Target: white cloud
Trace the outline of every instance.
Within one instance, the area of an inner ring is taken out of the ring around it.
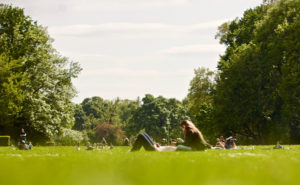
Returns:
[[[217,21],[206,22],[198,23],[200,24],[184,25],[165,24],[157,23],[133,23],[125,22],[109,23],[93,25],[89,24],[81,24],[75,25],[61,26],[49,27],[48,30],[51,35],[60,36],[80,37],[80,36],[84,37],[91,36],[103,36],[112,35],[138,37],[164,36],[176,36],[186,34],[193,34],[191,33],[199,34],[201,31],[210,29],[212,30],[216,30],[218,26],[227,21],[225,20],[215,20]]]
[[[173,55],[182,55],[195,54],[212,53],[220,53],[224,51],[224,47],[222,45],[216,44],[205,44],[207,45],[201,44],[196,44],[194,45],[188,45],[176,47],[174,47],[161,51],[160,53],[164,54]]]
[[[147,9],[157,7],[179,6],[190,2],[190,0],[62,0],[7,0],[3,0],[3,3],[11,4],[30,9],[33,12],[45,14],[48,12],[55,12],[59,13],[66,12],[86,12],[103,10],[107,11],[108,10],[118,10]]]
[[[151,70],[134,70],[123,68],[103,68],[105,69],[100,69],[90,70],[83,72],[82,76],[124,76],[128,77],[137,76],[155,76],[159,74],[157,71]]]

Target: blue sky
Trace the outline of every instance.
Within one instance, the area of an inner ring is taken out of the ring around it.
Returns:
[[[2,0],[2,2],[12,4],[24,8],[26,14],[30,16],[40,24],[47,27],[50,35],[55,40],[53,46],[63,55],[74,61],[79,62],[83,70],[78,79],[74,79],[74,84],[78,91],[78,96],[72,101],[79,103],[86,97],[98,96],[108,99],[120,98],[135,99],[149,93],[155,96],[161,95],[168,98],[183,99],[187,94],[190,80],[194,77],[194,68],[205,67],[216,70],[219,55],[223,53],[224,49],[214,37],[217,31],[217,27],[224,22],[231,20],[237,17],[241,17],[246,9],[252,8],[261,4],[262,0],[63,0]]]

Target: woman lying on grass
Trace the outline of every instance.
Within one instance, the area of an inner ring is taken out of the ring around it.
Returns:
[[[189,151],[193,150],[197,151],[206,149],[207,148],[211,148],[211,145],[209,144],[205,141],[203,136],[199,129],[197,129],[195,125],[190,121],[186,120],[185,120],[181,122],[181,127],[184,134],[184,142],[182,145],[174,146],[160,146],[157,144],[155,144],[148,134],[144,133],[143,134],[139,134],[131,150],[132,151],[139,151],[142,146],[148,151]]]

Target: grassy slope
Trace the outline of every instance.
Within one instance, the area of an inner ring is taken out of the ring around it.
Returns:
[[[216,150],[210,150],[202,152],[147,152],[143,151],[132,153],[128,153],[129,147],[117,147],[112,150],[92,151],[76,151],[74,147],[36,147],[31,151],[24,151],[14,150],[10,147],[0,147],[0,185],[26,185],[30,184],[41,185],[73,185],[114,184],[118,185],[129,184],[127,185],[136,184],[142,185],[169,184],[201,184],[205,185],[210,184],[216,185],[223,184],[230,185],[234,184],[239,185],[255,185],[259,184],[266,185],[276,185],[299,184],[300,173],[300,146],[292,146],[290,150],[274,150],[269,146],[262,146],[254,148],[256,150],[228,150],[224,151]]]

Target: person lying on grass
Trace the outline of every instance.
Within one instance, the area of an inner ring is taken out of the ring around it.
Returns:
[[[145,150],[150,151],[189,151],[193,150],[196,151],[203,150],[207,148],[212,148],[212,146],[205,141],[203,136],[201,132],[192,122],[188,120],[185,120],[181,122],[181,128],[184,134],[184,142],[182,145],[174,146],[161,146],[153,141],[148,134],[144,133],[138,135],[136,140],[133,145],[131,151],[136,151],[140,150],[141,147],[144,147]]]

